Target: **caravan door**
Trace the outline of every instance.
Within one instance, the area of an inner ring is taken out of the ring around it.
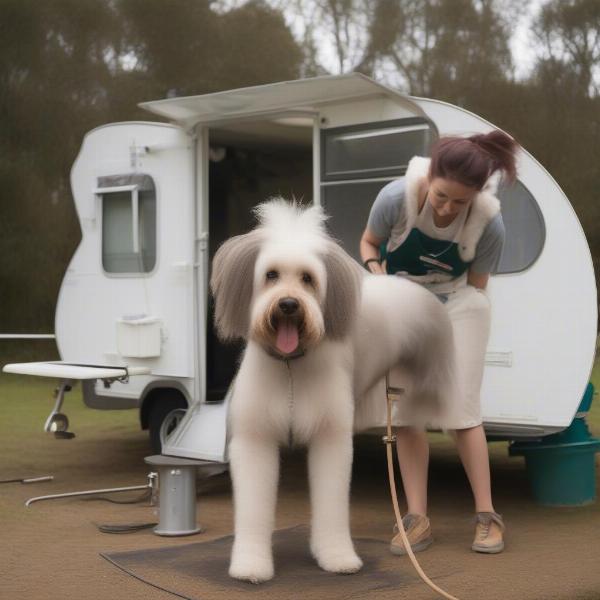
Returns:
[[[82,240],[69,266],[61,287],[57,310],[56,329],[58,346],[63,360],[92,364],[128,364],[150,366],[153,378],[159,376],[194,378],[194,334],[197,319],[194,313],[194,170],[192,141],[180,128],[160,123],[119,123],[100,127],[87,134],[71,174],[72,189],[82,231]],[[121,391],[103,390],[102,394],[140,396],[132,387],[148,384],[148,378],[140,378]]]

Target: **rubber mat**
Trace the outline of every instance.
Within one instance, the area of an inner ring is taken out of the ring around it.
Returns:
[[[146,550],[101,554],[106,559],[127,573],[148,584],[183,598],[194,600],[228,600],[247,599],[251,593],[257,598],[271,597],[275,599],[300,598],[304,600],[313,600],[373,597],[377,590],[401,590],[421,583],[409,561],[390,555],[388,548],[389,542],[366,538],[355,538],[355,547],[364,564],[363,569],[356,574],[344,575],[328,573],[319,568],[309,551],[309,531],[305,525],[276,531],[273,537],[275,576],[271,581],[257,585],[232,579],[228,574],[228,569],[233,537],[229,536],[202,543],[194,543],[173,547]],[[432,572],[431,576],[442,579],[444,575]]]

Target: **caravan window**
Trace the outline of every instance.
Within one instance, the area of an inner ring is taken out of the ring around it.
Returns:
[[[126,175],[99,178],[97,193],[102,198],[102,260],[104,270],[109,273],[147,273],[152,271],[156,262],[156,196],[154,183],[151,177],[144,175]]]
[[[544,245],[546,233],[544,220],[540,209],[534,197],[518,179],[514,184],[508,187],[500,186],[498,196],[501,202],[501,210],[506,232],[506,240],[497,273],[515,273],[525,270],[535,262],[541,253]]]
[[[359,255],[359,241],[373,203],[380,189],[389,182],[405,173],[409,161],[414,155],[428,156],[432,142],[437,138],[437,132],[431,122],[420,116],[403,119],[322,130],[321,146],[322,150],[321,175],[321,202],[327,214],[332,217],[326,222],[330,232],[357,261],[362,262]]]
[[[322,131],[322,181],[334,181],[380,177],[397,177],[405,171],[410,158],[416,155],[427,156],[431,143],[436,134],[429,121],[421,117],[327,129]]]

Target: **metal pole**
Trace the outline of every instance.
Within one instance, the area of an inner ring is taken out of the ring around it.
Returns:
[[[53,334],[0,334],[0,339],[15,339],[13,340],[22,339],[56,339],[56,336]]]
[[[146,485],[117,488],[113,488],[75,492],[58,494],[35,497],[30,499],[25,502],[25,506],[28,507],[33,503],[39,501],[60,498],[82,496],[104,493],[111,493],[128,491],[141,490],[150,488],[154,491],[156,483],[157,474],[153,472],[148,475],[148,482]]]

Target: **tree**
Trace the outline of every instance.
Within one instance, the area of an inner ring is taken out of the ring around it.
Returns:
[[[105,120],[108,106],[106,91],[111,75],[107,54],[114,54],[120,29],[108,4],[99,0],[57,0],[45,4],[31,0],[4,0],[0,34],[0,240],[0,271],[2,275],[2,309],[0,319],[0,331],[53,331],[53,311],[61,276],[79,239],[79,229],[73,209],[68,186],[69,171],[84,131]]]
[[[551,0],[548,4],[544,5],[534,27],[534,33],[542,45],[543,51],[539,58],[548,64],[563,63],[576,74],[576,83],[581,92],[587,95],[598,95],[600,88],[600,2],[596,0]]]
[[[330,71],[339,73],[357,71],[376,77],[416,95],[434,96],[463,104],[469,98],[485,92],[492,86],[512,77],[512,60],[508,44],[511,25],[524,9],[518,0],[297,0],[293,3],[272,0],[271,4],[286,13],[289,23],[296,23],[297,37],[304,50],[306,74],[318,74],[328,65]]]
[[[136,106],[140,101],[165,97],[168,93],[195,94],[298,77],[302,55],[279,13],[260,1],[250,2],[235,10],[214,11],[211,0],[55,0],[46,3],[35,0],[2,0],[2,16],[0,20],[0,271],[2,279],[0,331],[43,332],[53,331],[54,309],[62,276],[81,236],[70,190],[69,174],[85,133],[98,125],[116,121],[154,118]]]
[[[530,97],[529,113],[532,120],[530,148],[556,178],[571,201],[583,225],[594,259],[597,277],[600,276],[600,205],[597,200],[597,191],[600,186],[597,158],[600,153],[600,95],[599,91],[600,49],[600,3],[596,0],[552,0],[541,9],[533,29],[542,46],[534,72],[527,83]]]
[[[412,94],[447,99],[463,105],[469,96],[484,92],[493,84],[511,77],[512,61],[509,46],[509,25],[506,13],[506,4],[491,0],[402,0],[395,4],[389,0],[380,0],[378,12],[382,15],[372,29],[373,41],[379,61],[396,70],[399,76],[396,82]]]

